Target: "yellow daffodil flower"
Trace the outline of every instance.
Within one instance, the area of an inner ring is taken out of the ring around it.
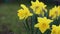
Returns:
[[[28,8],[23,4],[21,4],[21,6],[23,9],[18,10],[18,13],[19,19],[25,19],[29,16],[32,16],[34,14],[30,13],[30,12]]]
[[[59,16],[60,14],[60,6],[58,6]]]
[[[59,26],[53,25],[52,26],[52,30],[51,34],[60,34],[60,24]]]
[[[49,13],[49,17],[53,17],[51,18],[53,19],[59,16],[60,14],[60,8],[56,6],[54,7],[51,9],[50,9]]]
[[[38,23],[34,26],[40,29],[39,30],[43,33],[48,29],[50,28],[49,25],[53,20],[47,19],[45,16],[44,18],[38,17]]]
[[[36,2],[31,1],[32,5],[32,6],[29,7],[32,8],[35,14],[40,14],[44,15],[44,11],[47,11],[46,6],[43,2],[38,2],[40,1],[36,0]]]

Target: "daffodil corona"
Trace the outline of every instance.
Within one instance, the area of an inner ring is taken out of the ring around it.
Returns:
[[[50,9],[49,13],[49,17],[53,17],[51,18],[54,19],[58,17],[59,15],[60,17],[60,7],[58,6],[59,7],[56,6],[54,7],[51,9]]]
[[[59,26],[53,25],[52,26],[52,30],[51,34],[60,34],[60,24]]]
[[[44,15],[44,11],[48,12],[47,11],[46,6],[43,2],[38,2],[40,1],[36,0],[36,2],[31,1],[32,5],[33,6],[30,6],[33,10],[35,14],[40,14]]]
[[[44,18],[38,17],[38,23],[34,26],[40,29],[39,30],[43,33],[48,29],[50,28],[49,25],[53,20],[47,19],[45,16]]]
[[[19,19],[25,19],[29,16],[32,16],[34,14],[30,13],[30,12],[28,8],[23,4],[21,4],[21,6],[23,9],[18,10],[18,13]]]

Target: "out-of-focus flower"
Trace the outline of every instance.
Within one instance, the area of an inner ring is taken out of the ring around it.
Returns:
[[[59,16],[60,14],[60,6],[58,6]]]
[[[48,12],[47,11],[46,6],[43,2],[38,2],[40,1],[36,0],[36,2],[31,1],[32,5],[32,6],[29,7],[32,8],[35,14],[40,14],[44,15],[44,11]]]
[[[38,23],[34,26],[40,29],[39,30],[43,33],[48,29],[50,28],[49,25],[53,20],[47,19],[45,16],[44,18],[38,17]]]
[[[60,34],[60,24],[59,26],[53,25],[52,26],[52,30],[51,34]]]
[[[57,17],[60,16],[60,9],[58,5],[58,7],[56,6],[54,7],[51,9],[50,9],[49,13],[49,17],[53,17],[51,18],[53,19]]]
[[[30,12],[28,8],[23,4],[21,4],[21,7],[24,9],[19,9],[18,12],[19,19],[25,19],[29,16],[32,16],[34,14],[30,13]]]

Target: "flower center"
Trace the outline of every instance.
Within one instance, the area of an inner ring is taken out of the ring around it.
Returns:
[[[56,34],[56,30],[52,30],[54,31],[51,33]]]
[[[36,10],[40,7],[38,6],[36,6],[35,9]]]
[[[42,27],[45,28],[46,26],[45,22],[44,24],[43,22]]]
[[[55,11],[55,14],[58,14],[58,11]]]
[[[39,8],[39,7],[38,5],[35,9]]]
[[[60,30],[59,29],[58,34],[60,34]]]

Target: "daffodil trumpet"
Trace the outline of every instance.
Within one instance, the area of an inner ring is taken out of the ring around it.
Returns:
[[[39,29],[43,34],[47,29],[51,28],[49,27],[50,25],[49,24],[54,21],[49,19],[48,20],[45,16],[44,18],[38,17],[37,20],[38,18],[38,23],[36,24],[35,25],[36,28],[40,28]]]

